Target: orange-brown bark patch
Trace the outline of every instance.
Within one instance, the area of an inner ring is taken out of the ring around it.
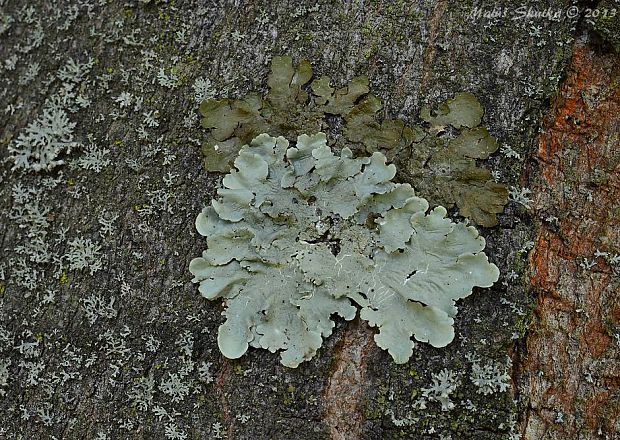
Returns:
[[[361,438],[363,417],[359,403],[363,395],[363,388],[366,370],[366,358],[373,345],[372,341],[373,333],[366,323],[357,318],[347,329],[341,344],[336,351],[333,369],[324,394],[324,421],[329,428],[332,440],[344,440]]]
[[[610,266],[602,256],[594,256],[597,251],[620,254],[620,176],[620,60],[610,54],[600,54],[591,45],[578,45],[575,49],[570,68],[550,111],[544,121],[535,156],[539,164],[539,179],[533,193],[540,224],[533,251],[530,257],[531,285],[538,294],[535,322],[531,328],[527,341],[528,354],[518,368],[520,390],[530,402],[527,416],[521,425],[526,439],[599,438],[599,431],[610,435],[620,422],[620,386],[612,387],[609,383],[620,383],[619,350],[609,333],[613,326],[620,327],[620,293],[619,268]]]

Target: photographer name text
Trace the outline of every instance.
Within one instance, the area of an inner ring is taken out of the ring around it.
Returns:
[[[502,18],[507,18],[515,21],[520,20],[538,20],[561,21],[565,19],[569,19],[573,20],[582,17],[587,19],[608,18],[614,18],[618,13],[617,8],[580,8],[577,6],[573,6],[566,8],[548,8],[542,9],[531,6],[520,6],[518,7],[495,7],[491,8],[475,7],[470,11],[469,18],[473,21],[486,20],[490,20]]]

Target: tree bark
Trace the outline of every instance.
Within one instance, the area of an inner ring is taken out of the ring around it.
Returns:
[[[518,368],[519,387],[529,403],[523,419],[527,438],[616,438],[620,432],[619,383],[620,375],[618,322],[620,318],[618,264],[609,261],[609,256],[619,254],[618,200],[619,192],[618,170],[619,162],[618,136],[619,128],[617,114],[620,109],[620,91],[617,86],[620,73],[618,56],[603,52],[592,44],[579,44],[574,48],[573,57],[560,91],[543,123],[543,132],[538,140],[538,149],[535,153],[536,209],[539,226],[530,262],[532,270],[531,286],[537,292],[535,318],[525,342],[527,351]]]
[[[0,242],[0,438],[173,439],[503,439],[618,438],[618,352],[620,345],[618,266],[609,259],[618,254],[618,54],[591,29],[584,4],[576,14],[569,0],[512,2],[488,5],[452,0],[311,3],[299,2],[134,0],[0,1],[0,203]],[[441,350],[420,343],[408,364],[398,365],[373,342],[374,331],[361,321],[340,321],[315,358],[293,370],[281,366],[277,354],[251,349],[238,361],[222,357],[215,342],[223,306],[200,297],[187,267],[203,251],[205,241],[195,233],[195,216],[216,194],[221,176],[205,172],[199,147],[204,134],[198,120],[195,84],[198,77],[211,81],[202,94],[223,98],[264,92],[271,58],[278,54],[311,61],[316,78],[326,73],[340,86],[356,75],[368,75],[372,92],[383,100],[385,116],[416,124],[422,104],[434,105],[465,90],[474,94],[485,107],[484,124],[505,148],[479,165],[498,172],[506,186],[533,188],[531,210],[511,201],[494,228],[480,229],[487,242],[486,253],[501,270],[500,282],[459,302],[455,341]],[[61,155],[65,162],[49,171],[13,170],[10,148],[43,111],[55,99],[75,125],[72,140],[83,145]],[[439,402],[427,400],[425,409],[415,403],[443,369],[456,373],[457,389],[449,396],[455,408],[444,411]],[[475,365],[510,372],[509,388],[485,395],[473,380]],[[71,255],[84,240],[96,247],[83,268]]]

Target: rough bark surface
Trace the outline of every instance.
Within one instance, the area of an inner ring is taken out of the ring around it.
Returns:
[[[540,226],[531,258],[532,272],[531,285],[538,293],[534,322],[527,337],[527,354],[519,367],[520,387],[529,402],[524,424],[527,438],[553,439],[576,438],[617,438],[620,432],[620,339],[619,266],[609,258],[620,254],[620,178],[619,120],[620,104],[620,61],[617,56],[604,53],[592,44],[576,46],[565,80],[544,123],[535,157],[537,161],[535,201]]]
[[[480,165],[497,172],[501,182],[518,187],[524,165],[535,146],[542,115],[557,90],[577,36],[590,37],[582,15],[569,16],[570,0],[503,2],[488,5],[452,0],[350,2],[132,1],[91,0],[59,1],[0,0],[0,241],[0,438],[187,439],[492,439],[519,438],[519,416],[529,409],[521,427],[532,439],[546,429],[559,434],[561,425],[548,422],[556,407],[541,396],[557,377],[535,384],[536,368],[545,368],[544,354],[524,350],[531,303],[527,255],[536,234],[531,216],[522,204],[511,202],[495,228],[481,231],[487,240],[486,252],[503,273],[497,284],[460,302],[456,341],[442,350],[419,344],[409,363],[399,366],[371,340],[373,332],[358,322],[340,322],[317,356],[294,370],[281,366],[277,355],[254,349],[235,362],[221,357],[215,342],[223,308],[200,297],[188,271],[188,262],[202,251],[205,242],[194,231],[194,218],[215,194],[221,176],[203,171],[197,101],[205,97],[240,97],[252,91],[264,92],[270,59],[277,54],[310,60],[317,76],[327,74],[341,85],[356,75],[368,75],[372,91],[384,101],[386,116],[415,123],[422,104],[435,104],[464,90],[474,93],[485,106],[484,123],[505,148]],[[617,429],[617,391],[610,328],[618,334],[618,310],[611,280],[614,271],[598,260],[593,273],[582,279],[568,304],[583,310],[569,314],[575,320],[587,314],[595,339],[579,330],[576,345],[592,341],[591,351],[578,365],[592,365],[590,359],[608,359],[587,387],[594,411],[568,418],[576,390],[561,391],[561,410],[573,426],[588,426],[581,438],[595,438],[592,426],[600,426],[612,438]],[[61,154],[66,163],[48,171],[14,170],[9,148],[48,107],[62,108],[75,126],[71,134],[79,146]],[[568,290],[577,280],[572,272],[544,263],[543,254],[559,247],[557,233],[543,227],[536,241],[533,287],[544,291],[559,273],[558,286]],[[600,105],[617,106],[617,77],[603,71],[594,78],[598,93],[577,87],[593,100],[583,112],[598,111]],[[476,381],[476,368],[489,369],[503,385],[511,353],[519,359],[519,385],[486,392]],[[582,217],[572,225],[584,228],[589,217],[617,244],[617,205],[612,224],[585,208],[582,215],[540,189],[536,201],[547,194],[548,204]],[[444,410],[428,390],[443,370],[454,373],[456,387],[449,397],[455,407]],[[570,258],[588,258],[599,243],[583,244],[549,261],[559,264]],[[596,129],[607,130],[609,155],[599,151],[601,160],[617,156],[617,125],[602,124]],[[612,204],[617,186],[617,160],[600,165],[609,174],[607,202]],[[540,321],[564,296],[558,292],[540,298]],[[517,7],[561,12],[558,20],[543,16],[521,17]],[[618,65],[579,48],[584,64]],[[533,330],[526,341],[533,347],[550,347]],[[553,149],[586,158],[578,146]],[[596,232],[586,228],[578,233],[594,239]],[[569,230],[572,220],[555,214]],[[554,187],[567,176],[551,176]],[[607,306],[613,317],[596,314]],[[540,331],[558,335],[551,325]],[[614,253],[612,241],[603,250]]]

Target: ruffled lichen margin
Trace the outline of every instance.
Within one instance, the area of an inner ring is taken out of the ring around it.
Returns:
[[[489,287],[498,279],[499,271],[483,252],[485,242],[474,227],[446,219],[446,209],[440,206],[430,210],[426,199],[416,196],[411,185],[392,182],[397,168],[381,153],[354,158],[351,149],[344,147],[338,156],[331,149],[323,132],[312,136],[300,135],[294,147],[284,138],[261,134],[241,149],[215,200],[196,219],[196,229],[207,238],[207,249],[189,265],[202,295],[208,299],[224,298],[226,321],[219,327],[218,346],[227,358],[239,358],[251,346],[280,352],[283,365],[294,367],[313,357],[334,326],[331,316],[337,314],[348,320],[354,319],[358,305],[361,318],[378,329],[374,342],[388,351],[397,363],[405,363],[412,355],[414,344],[411,337],[439,348],[445,346],[454,338],[455,301],[471,294],[474,287]]]

